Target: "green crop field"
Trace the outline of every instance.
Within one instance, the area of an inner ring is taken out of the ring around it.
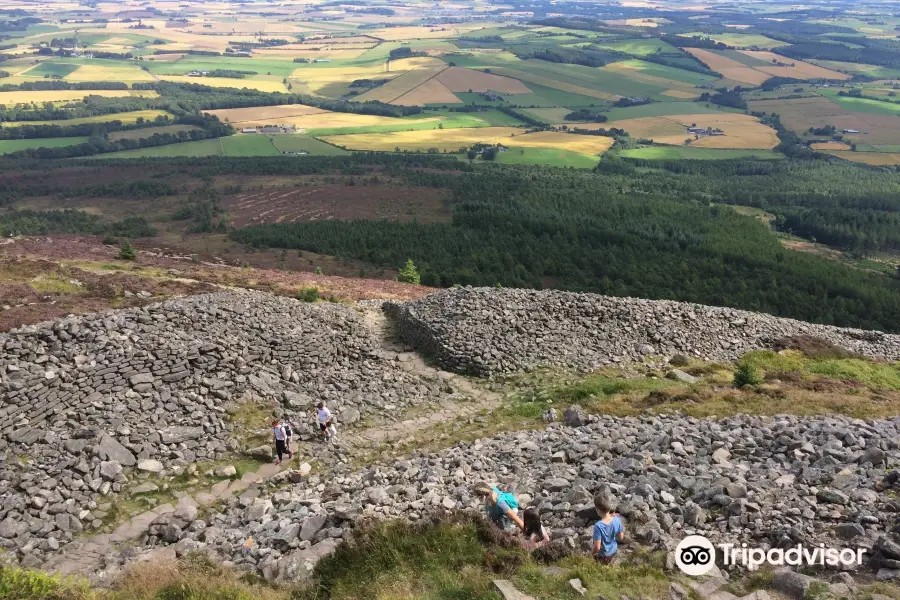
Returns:
[[[725,50],[723,51],[711,51],[717,54],[726,57],[749,67],[756,67],[765,66],[772,67],[771,63],[748,55],[736,50]]]
[[[348,154],[347,151],[305,135],[295,134],[285,134],[272,137],[277,150],[281,152],[306,152],[312,155],[339,155]]]
[[[154,147],[122,151],[94,156],[101,158],[129,158],[152,157],[171,157],[184,156],[193,157],[217,155],[223,155],[223,149],[219,139],[209,139]]]
[[[633,59],[633,60],[620,61],[621,63],[638,69],[642,73],[656,77],[660,77],[683,83],[688,83],[694,85],[698,85],[715,81],[717,78],[709,75],[650,62]]]
[[[78,65],[63,63],[52,61],[45,61],[24,73],[27,77],[55,77],[62,78],[70,74],[79,68]]]
[[[594,43],[598,46],[625,53],[642,56],[656,53],[658,50],[664,53],[674,53],[679,51],[675,47],[659,39],[635,39],[631,40],[613,41],[601,40]]]
[[[900,69],[893,69],[874,65],[827,60],[817,60],[813,59],[808,62],[833,70],[842,71],[852,74],[860,74],[878,78],[893,79],[900,79]]]
[[[751,46],[756,46],[761,49],[770,49],[788,45],[788,43],[772,39],[762,35],[738,33],[721,33],[709,35],[714,40],[732,46],[739,48],[748,48]]]
[[[272,156],[279,155],[280,151],[276,148],[270,137],[262,135],[236,135],[222,138],[220,140],[226,156]]]
[[[227,70],[254,71],[262,76],[270,73],[274,76],[286,77],[291,75],[295,69],[303,65],[295,63],[290,59],[252,59],[221,56],[192,56],[188,55],[178,60],[169,62],[155,61],[145,61],[144,65],[153,73],[157,75],[182,75],[194,70],[200,71]],[[331,65],[334,63],[325,63]]]
[[[726,112],[744,112],[739,110],[712,104],[684,101],[679,102],[656,102],[649,104],[622,108],[614,107],[603,113],[611,120],[618,120],[643,117],[692,114],[710,114]]]
[[[857,98],[846,96],[839,96],[835,90],[823,90],[820,93],[847,110],[854,112],[884,115],[900,115],[900,104],[865,98]]]
[[[562,167],[593,168],[600,160],[600,156],[593,156],[561,149],[547,148],[521,148],[511,147],[509,151],[497,154],[496,162],[507,164],[538,164]]]
[[[669,147],[656,146],[644,148],[619,151],[618,156],[651,160],[671,160],[690,159],[717,160],[743,158],[772,159],[780,159],[785,157],[781,154],[773,151],[757,150],[715,149],[688,147]]]
[[[69,146],[88,142],[89,138],[85,136],[83,137],[72,137],[33,139],[0,140],[0,154],[4,154],[32,148],[51,148]]]
[[[157,127],[152,127],[123,131],[113,132],[108,134],[109,139],[114,141],[124,139],[139,139],[152,137],[155,134],[177,134],[178,132],[196,130],[200,128],[192,125],[171,124],[173,125],[165,125]]]

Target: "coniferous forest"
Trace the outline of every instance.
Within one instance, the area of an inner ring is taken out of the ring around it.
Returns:
[[[412,258],[421,272],[423,285],[445,286],[457,284],[550,287],[617,295],[673,299],[743,308],[824,323],[900,331],[900,280],[784,248],[772,231],[772,227],[815,235],[828,243],[865,252],[898,247],[900,199],[895,194],[900,178],[897,172],[824,161],[795,160],[773,161],[654,162],[654,167],[626,160],[614,173],[484,164],[471,173],[407,172],[409,183],[449,188],[453,210],[452,222],[423,224],[374,221],[287,223],[250,226],[233,232],[233,238],[253,246],[300,249],[362,260],[376,265],[397,266]],[[739,213],[729,204],[762,207],[775,217],[770,225]]]

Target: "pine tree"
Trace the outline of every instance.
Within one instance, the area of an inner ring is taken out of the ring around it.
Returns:
[[[411,259],[407,259],[405,266],[400,271],[396,279],[399,282],[410,283],[416,285],[420,285],[421,277],[414,264]]]
[[[120,249],[119,258],[123,260],[136,260],[136,250],[128,240],[126,240]]]

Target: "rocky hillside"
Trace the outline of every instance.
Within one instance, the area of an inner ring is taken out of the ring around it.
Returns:
[[[445,369],[482,375],[526,370],[539,365],[555,365],[589,370],[608,365],[622,364],[660,356],[669,357],[677,353],[712,361],[733,361],[747,351],[771,347],[772,342],[785,336],[810,335],[871,358],[894,360],[900,359],[900,335],[818,325],[740,310],[669,301],[657,301],[554,291],[482,288],[446,290],[406,304],[389,304],[389,310],[397,321],[403,338],[434,357]]]
[[[367,517],[420,520],[430,513],[478,508],[471,488],[480,480],[496,483],[518,494],[522,504],[539,506],[554,537],[569,549],[586,549],[594,494],[604,492],[615,498],[632,540],[649,549],[671,550],[686,533],[701,533],[715,539],[774,546],[827,543],[868,548],[878,579],[900,578],[900,545],[893,539],[900,474],[900,419],[860,420],[840,416],[692,418],[677,414],[635,417],[589,416],[574,406],[563,412],[564,423],[523,423],[522,430],[491,435],[492,415],[466,417],[468,427],[484,426],[486,434],[465,443],[435,428],[435,452],[415,451],[401,460],[387,452],[374,459],[352,446],[304,446],[311,465],[280,473],[199,508],[188,502],[149,516],[127,546],[110,549],[96,567],[114,568],[150,548],[180,554],[199,548],[230,565],[276,580],[293,581],[307,577],[318,558],[329,553]],[[329,401],[344,431],[431,425],[435,414],[452,417],[456,400],[445,375],[408,354],[388,351],[370,304],[305,303],[260,292],[229,291],[28,326],[0,336],[0,546],[25,566],[40,566],[84,547],[72,541],[106,524],[112,506],[134,482],[167,482],[186,469],[246,450],[235,437],[229,410],[248,403],[301,419],[318,399]],[[898,336],[813,325],[735,310],[677,303],[522,290],[460,289],[385,307],[401,336],[449,370],[482,374],[523,371],[542,364],[588,368],[640,360],[663,362],[675,354],[729,361],[784,336],[813,335],[866,356],[896,360],[900,352]],[[488,382],[473,379],[466,382],[473,390]],[[405,420],[409,414],[424,414],[423,421]]]
[[[128,481],[130,471],[158,473],[172,467],[213,460],[235,448],[225,409],[239,402],[263,402],[300,422],[307,422],[316,401],[326,400],[344,425],[437,400],[443,394],[437,385],[422,380],[383,357],[378,343],[355,310],[333,303],[307,303],[263,293],[234,291],[175,300],[140,308],[71,318],[22,328],[0,336],[0,517],[0,544],[38,562],[46,552],[53,552],[81,531],[102,525],[110,499]]]
[[[212,512],[201,521],[187,523],[174,516],[162,516],[147,543],[177,542],[180,550],[203,548],[242,568],[257,570],[269,579],[290,580],[307,575],[315,558],[330,551],[364,517],[419,519],[431,511],[479,507],[472,486],[481,481],[495,482],[517,494],[521,504],[538,506],[554,536],[573,548],[587,550],[592,522],[596,520],[592,495],[604,491],[612,496],[628,523],[629,538],[651,549],[672,550],[685,534],[700,533],[714,540],[782,547],[804,543],[868,548],[881,579],[900,577],[900,546],[885,536],[900,509],[898,471],[885,477],[884,465],[900,462],[900,420],[865,422],[838,417],[806,418],[737,417],[721,420],[699,420],[675,416],[639,418],[586,417],[570,410],[565,425],[485,439],[339,476],[312,476],[301,483],[248,499],[236,499],[221,512]],[[240,545],[250,536],[258,543],[255,551],[245,555]]]

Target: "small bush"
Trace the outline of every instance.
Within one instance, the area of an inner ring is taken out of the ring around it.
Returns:
[[[93,597],[86,585],[72,580],[64,580],[40,571],[33,571],[11,567],[0,567],[0,598],[10,600],[87,600]]]
[[[669,360],[669,364],[673,366],[680,367],[687,366],[689,363],[689,359],[685,355],[681,354],[676,354]]]
[[[734,374],[733,385],[737,388],[741,388],[747,385],[752,386],[756,386],[761,384],[763,380],[758,369],[748,362],[744,361],[739,364]]]
[[[320,301],[321,297],[318,289],[314,287],[308,287],[310,288],[305,288],[298,293],[295,297],[298,300],[306,302],[315,302]]]
[[[119,258],[123,260],[135,260],[137,256],[136,250],[127,239],[121,247],[119,254]]]
[[[118,244],[118,239],[114,236],[110,234],[106,234],[101,242],[105,245],[114,245]]]

